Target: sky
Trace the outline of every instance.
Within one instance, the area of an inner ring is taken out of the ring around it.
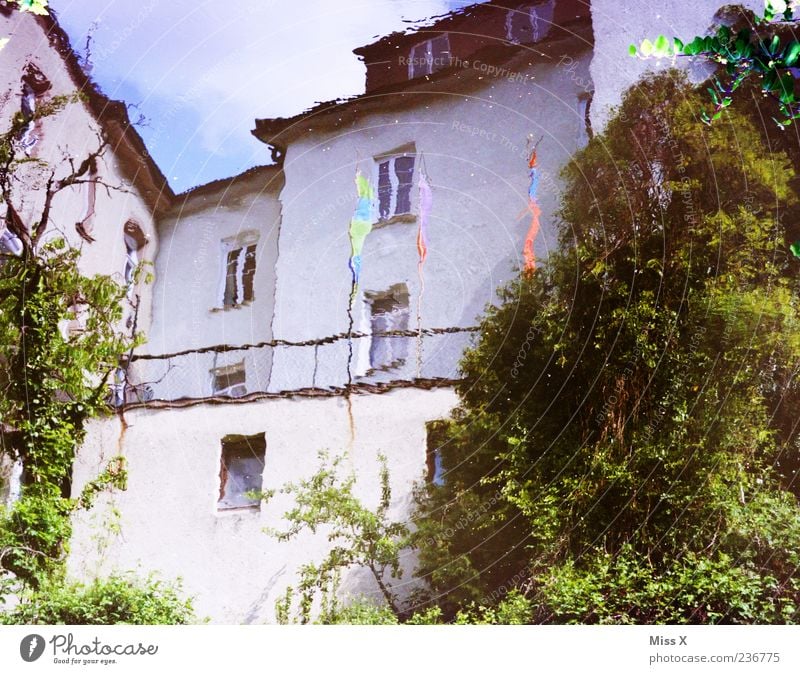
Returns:
[[[227,0],[51,0],[50,4],[79,54],[89,56],[91,75],[108,97],[125,101],[148,148],[177,193],[221,177],[231,176],[253,166],[271,163],[269,148],[250,134],[255,118],[290,117],[320,102],[363,93],[365,68],[352,50],[393,31],[405,30],[430,18],[470,4],[475,0]]]

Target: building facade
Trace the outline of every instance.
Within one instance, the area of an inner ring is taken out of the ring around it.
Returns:
[[[322,104],[291,119],[257,119],[254,131],[274,163],[170,197],[154,172],[141,174],[143,208],[151,217],[110,210],[106,259],[86,245],[86,271],[130,263],[122,227],[134,218],[146,235],[133,260],[153,260],[155,282],[141,291],[140,323],[148,339],[127,365],[128,387],[121,392],[116,416],[93,422],[75,465],[75,493],[114,455],[125,454],[129,467],[129,489],[108,494],[76,523],[69,571],[81,579],[128,569],[181,578],[200,615],[222,623],[273,622],[275,604],[302,564],[321,558],[329,545],[323,532],[279,544],[263,528],[279,526],[290,503],[282,495],[265,504],[252,500],[249,490],[272,489],[311,476],[323,450],[340,457],[357,475],[357,494],[369,505],[380,498],[378,453],[387,456],[393,492],[392,517],[408,519],[416,483],[441,480],[428,424],[447,417],[458,402],[454,389],[460,355],[473,338],[480,314],[520,269],[531,220],[529,161],[537,150],[541,223],[532,251],[540,261],[556,246],[561,169],[603,124],[624,90],[649,67],[670,66],[628,58],[627,44],[653,33],[702,34],[714,20],[715,2],[670,0],[653,9],[607,0],[492,0],[440,18],[413,32],[392,34],[356,51],[366,65],[365,93],[350,99]],[[358,244],[359,262],[354,262],[353,220],[362,221],[356,177],[369,180],[368,233]],[[369,578],[356,570],[344,578],[343,592],[378,595]],[[405,576],[393,586],[401,596],[414,587],[412,553],[408,555]],[[88,115],[81,123],[92,130],[97,116]]]
[[[18,159],[11,207],[28,229],[42,214],[48,177],[56,184],[77,169],[89,157],[97,155],[76,183],[58,191],[52,199],[52,209],[41,243],[62,237],[69,246],[80,250],[79,267],[85,275],[107,274],[129,288],[121,331],[149,331],[152,307],[150,287],[134,278],[134,269],[141,263],[153,263],[157,249],[155,219],[166,210],[173,195],[158,167],[150,160],[141,139],[128,118],[124,104],[107,99],[86,76],[63,31],[51,17],[40,17],[2,7],[0,11],[0,33],[10,39],[0,53],[0,127],[10,129],[13,117],[20,114],[27,125],[12,141]],[[21,467],[0,450],[0,499],[7,501],[18,492]],[[18,255],[22,244],[6,225],[10,204],[0,204],[0,254]],[[61,327],[67,332],[82,329],[79,319]],[[41,115],[41,111],[56,106],[53,114]]]

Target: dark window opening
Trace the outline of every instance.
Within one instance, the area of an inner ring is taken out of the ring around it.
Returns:
[[[408,75],[409,79],[413,79],[431,74],[449,67],[451,63],[451,54],[448,33],[438,36],[414,45],[411,49],[409,55]]]
[[[446,430],[448,425],[446,421],[442,420],[434,420],[426,423],[426,464],[427,468],[426,475],[427,481],[439,487],[444,484],[444,470],[441,450],[446,441]]]
[[[229,308],[254,300],[254,282],[256,267],[256,244],[246,246],[232,249],[227,251],[225,262],[225,283],[223,297],[223,306]]]
[[[241,397],[247,393],[246,384],[246,373],[244,364],[243,362],[233,366],[218,369],[212,372],[213,376],[213,395],[235,397]]]
[[[385,157],[378,160],[378,204],[379,216],[381,220],[386,220],[394,216],[405,215],[412,213],[411,197],[415,160],[414,153],[404,153],[404,154],[392,157]]]
[[[552,27],[555,4],[555,0],[550,0],[536,5],[528,5],[509,11],[506,16],[506,41],[516,44],[529,44],[541,41],[548,35]]]
[[[39,100],[51,87],[51,84],[38,67],[29,62],[21,79],[22,84],[20,112],[27,125],[19,133],[17,139],[26,155],[30,156],[41,135],[40,121],[35,118]]]
[[[220,486],[218,504],[218,510],[241,508],[258,508],[260,499],[250,497],[249,492],[259,492],[262,488],[266,444],[264,433],[252,436],[230,435],[223,438],[222,443],[220,467]]]
[[[407,287],[404,283],[392,286],[387,292],[368,295],[370,305],[371,323],[370,368],[386,370],[402,365],[407,357],[409,336],[386,333],[408,330],[409,316],[409,296]]]

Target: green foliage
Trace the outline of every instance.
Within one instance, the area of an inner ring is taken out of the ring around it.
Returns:
[[[148,625],[189,624],[195,620],[191,601],[181,597],[180,586],[167,584],[152,577],[142,581],[129,573],[96,580],[88,585],[59,582],[49,582],[36,591],[30,591],[24,595],[20,604],[7,613],[0,612],[0,624],[30,625],[35,624],[96,625],[123,624]]]
[[[487,310],[477,343],[462,359],[464,383],[457,386],[462,402],[440,443],[446,481],[420,491],[417,523],[421,576],[429,583],[429,600],[441,606],[444,620],[496,620],[501,596],[511,614],[532,622],[797,622],[799,593],[796,578],[800,510],[795,493],[798,464],[796,416],[800,394],[794,371],[800,355],[800,313],[795,262],[785,251],[784,214],[797,206],[793,169],[786,154],[769,150],[756,126],[740,112],[730,110],[725,123],[708,127],[695,114],[701,98],[678,74],[670,73],[641,83],[627,95],[617,117],[566,167],[561,247],[536,274],[523,275],[500,291],[500,304]]]
[[[48,15],[48,0],[17,0],[17,2],[11,4],[16,4],[21,11],[30,12],[40,15]]]
[[[379,605],[367,598],[357,598],[349,601],[346,605],[338,607],[336,610],[320,616],[318,622],[322,624],[373,625],[399,625],[398,617],[387,604]]]
[[[85,277],[79,269],[79,253],[48,233],[54,201],[59,192],[81,183],[100,182],[92,173],[108,142],[99,135],[97,148],[81,160],[66,156],[55,168],[40,160],[24,156],[16,140],[31,121],[18,111],[0,137],[0,198],[5,210],[4,226],[19,240],[20,256],[0,252],[0,453],[23,464],[21,497],[9,507],[0,507],[0,604],[8,593],[22,594],[23,603],[6,619],[15,622],[110,623],[114,622],[157,623],[185,622],[190,615],[190,604],[179,600],[174,590],[151,580],[141,585],[126,577],[115,577],[84,587],[65,583],[65,562],[74,511],[91,507],[101,491],[126,488],[127,476],[124,457],[111,457],[100,475],[86,483],[78,499],[71,498],[71,473],[76,451],[84,439],[87,420],[108,413],[109,381],[139,337],[125,334],[121,326],[126,290],[108,276]],[[33,120],[54,116],[81,95],[54,96],[35,110]],[[46,15],[46,0],[21,0],[15,4],[20,10]],[[38,211],[18,210],[23,203],[38,204]]]
[[[714,107],[711,113],[703,112],[702,117],[707,124],[716,121],[733,101],[733,94],[747,79],[754,78],[760,81],[761,92],[775,101],[781,117],[774,120],[782,129],[800,116],[800,99],[795,92],[795,79],[789,69],[796,67],[800,58],[800,43],[791,31],[783,31],[784,26],[795,22],[796,3],[779,0],[766,0],[764,16],[755,16],[745,13],[739,31],[723,24],[711,36],[697,36],[686,44],[681,40],[660,35],[653,41],[645,38],[638,47],[630,44],[629,55],[642,58],[673,58],[678,56],[701,57],[722,67],[727,77],[725,83],[713,77],[713,86],[707,89]]]
[[[76,449],[84,438],[86,420],[107,412],[108,380],[133,342],[118,331],[125,290],[110,277],[85,278],[78,269],[78,251],[67,249],[61,240],[46,244],[37,256],[7,257],[0,268],[0,360],[3,364],[4,394],[0,401],[0,419],[7,430],[3,435],[3,452],[23,462],[25,473],[21,498],[8,510],[0,511],[0,569],[13,572],[20,579],[37,585],[63,562],[70,530],[69,515],[78,507],[89,507],[93,496],[103,488],[125,486],[125,465],[119,457],[110,461],[104,473],[88,485],[79,500],[69,499],[69,482]],[[70,321],[80,321],[81,329],[67,333],[64,328]]]
[[[286,530],[267,529],[267,533],[282,541],[291,540],[304,531],[324,531],[332,547],[319,563],[309,562],[301,568],[298,589],[297,619],[304,624],[310,620],[315,597],[321,598],[321,621],[336,622],[342,609],[336,596],[341,572],[349,567],[362,567],[369,570],[381,591],[387,607],[394,615],[400,615],[400,609],[386,577],[399,578],[402,573],[399,560],[400,552],[410,544],[410,532],[405,524],[391,521],[388,515],[391,499],[389,475],[385,457],[379,454],[381,495],[377,508],[373,510],[364,505],[353,492],[357,477],[352,473],[342,479],[339,474],[342,457],[331,459],[322,451],[319,470],[309,479],[285,485],[280,492],[291,496],[294,506],[283,515],[289,526]],[[276,605],[277,621],[285,623],[293,619],[295,589],[289,587],[285,596]],[[258,496],[267,500],[275,494],[265,493]]]
[[[533,609],[532,602],[517,590],[513,590],[494,607],[489,607],[472,604],[468,609],[462,610],[456,615],[455,624],[504,625],[519,625],[531,623],[533,618]]]

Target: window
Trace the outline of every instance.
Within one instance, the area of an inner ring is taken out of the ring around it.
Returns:
[[[97,179],[98,175],[96,161],[93,161],[89,169],[87,181],[82,187],[85,200],[83,212],[81,218],[75,225],[76,230],[81,237],[90,244],[96,240],[92,237],[93,221],[95,213]]]
[[[537,42],[545,38],[552,28],[555,0],[547,0],[549,1],[536,5],[523,6],[518,9],[509,11],[506,16],[506,39],[510,42],[517,44],[528,44]]]
[[[254,281],[256,266],[256,234],[250,233],[227,241],[223,241],[223,252],[224,274],[221,301],[221,306],[225,308],[236,307],[251,302],[254,298]]]
[[[8,229],[4,229],[0,237],[0,254],[5,253],[19,257],[24,251],[22,241]]]
[[[414,45],[411,49],[408,62],[408,78],[413,79],[431,74],[450,66],[450,48],[448,35],[446,33]]]
[[[139,251],[146,245],[147,240],[138,224],[130,219],[124,226],[123,234],[126,251],[126,258],[124,270],[124,277],[130,296],[135,280],[135,274],[140,262]]]
[[[213,394],[217,396],[240,397],[247,393],[244,361],[237,364],[212,370],[212,380]]]
[[[429,482],[435,485],[440,486],[444,484],[444,476],[445,472],[443,466],[441,450],[443,445],[446,441],[445,431],[447,426],[447,422],[442,420],[437,420],[426,423],[426,477]]]
[[[409,317],[409,296],[406,284],[397,284],[384,293],[378,293],[371,295],[367,295],[370,307],[371,337],[369,356],[370,368],[386,370],[404,364],[407,353],[409,337],[383,334],[387,332],[408,330]]]
[[[19,143],[26,155],[30,156],[41,135],[40,120],[36,120],[35,116],[39,99],[51,88],[51,84],[38,67],[29,62],[22,77],[22,86],[20,106],[20,112],[27,123],[18,136]]]
[[[36,107],[36,97],[32,89],[27,83],[23,82],[20,111],[26,123],[26,125],[20,134],[19,141],[22,148],[26,155],[30,156],[32,149],[37,143],[39,138],[36,132],[36,122],[34,118]]]
[[[379,219],[385,221],[392,217],[411,214],[411,191],[413,179],[415,156],[414,151],[386,155],[376,158],[377,168],[378,203]]]
[[[220,482],[218,510],[241,508],[257,508],[260,500],[249,497],[248,492],[261,490],[266,446],[264,433],[252,436],[230,435],[223,438],[221,443]]]
[[[593,136],[591,125],[590,110],[592,95],[591,93],[582,93],[577,97],[576,111],[578,119],[578,139],[579,147],[585,146]]]

